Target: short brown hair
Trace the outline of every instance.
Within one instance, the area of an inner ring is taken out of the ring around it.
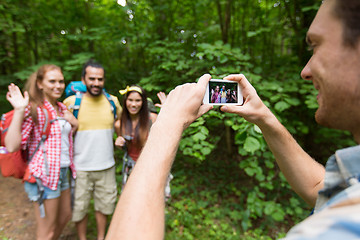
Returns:
[[[355,47],[360,39],[360,0],[335,0],[335,4],[333,10],[334,16],[338,18],[343,24],[344,29],[343,36],[343,40],[345,45],[351,47]]]

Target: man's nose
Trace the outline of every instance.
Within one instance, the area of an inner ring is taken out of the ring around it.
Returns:
[[[93,83],[93,85],[98,86],[99,86],[100,82],[98,79],[95,79]]]
[[[311,58],[304,67],[302,71],[301,72],[301,77],[305,80],[310,80],[310,81],[312,80],[312,76],[310,64]]]

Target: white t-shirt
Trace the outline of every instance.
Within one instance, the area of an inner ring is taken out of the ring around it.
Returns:
[[[69,141],[69,136],[71,129],[71,124],[67,121],[65,119],[59,118],[58,121],[60,125],[61,133],[61,146],[60,163],[60,167],[62,168],[71,166],[70,165],[70,159],[69,150],[70,146]]]

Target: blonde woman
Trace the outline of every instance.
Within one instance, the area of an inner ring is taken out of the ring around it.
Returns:
[[[29,165],[29,171],[36,181],[26,182],[24,184],[25,190],[34,207],[37,225],[37,239],[58,239],[67,222],[71,219],[71,203],[69,183],[69,167],[72,171],[73,177],[75,177],[75,171],[73,163],[73,149],[72,134],[77,128],[77,119],[66,109],[65,105],[58,101],[64,91],[65,85],[64,78],[60,67],[53,65],[43,65],[36,72],[31,75],[26,84],[24,96],[18,87],[14,83],[9,85],[6,97],[14,109],[14,114],[5,139],[5,146],[9,152],[14,152],[20,148],[24,149],[28,149],[29,156],[33,156]],[[50,114],[52,119],[57,120],[51,123],[50,133],[43,145],[37,148],[41,139],[41,132],[46,121],[45,113]],[[43,208],[39,208],[38,202],[43,202]]]

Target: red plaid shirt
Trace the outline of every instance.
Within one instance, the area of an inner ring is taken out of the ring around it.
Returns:
[[[43,185],[53,190],[57,189],[58,182],[60,174],[60,165],[61,143],[61,129],[58,121],[51,123],[50,133],[44,144],[46,149],[46,153],[49,170],[49,176],[46,175],[43,151],[42,147],[40,146],[38,151],[36,152],[29,165],[30,173],[36,177],[42,180]],[[25,118],[22,127],[22,140],[21,144],[23,149],[29,148],[29,156],[32,156],[41,139],[42,130],[46,120],[41,107],[37,107],[38,125],[35,124],[30,115],[30,104],[25,110]],[[71,161],[70,167],[75,179],[75,168],[73,162],[73,145],[72,130],[69,135],[69,143],[70,163]],[[57,119],[57,113],[53,106],[46,100],[45,100],[44,104],[51,113],[53,119]],[[63,113],[66,107],[63,103],[57,102],[58,106],[59,106],[60,116],[63,116]]]

